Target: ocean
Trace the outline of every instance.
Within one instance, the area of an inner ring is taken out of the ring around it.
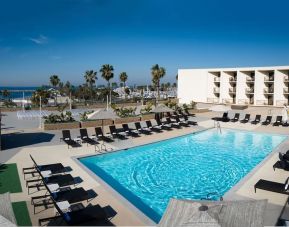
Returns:
[[[23,91],[24,93],[24,97],[26,98],[30,98],[32,95],[33,91],[34,91],[39,87],[6,87],[0,86],[0,91],[7,90],[11,93],[10,94],[9,98],[13,99],[22,98],[23,98]],[[4,98],[1,94],[0,97],[0,98]]]

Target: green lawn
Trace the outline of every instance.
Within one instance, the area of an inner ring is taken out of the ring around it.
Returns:
[[[17,166],[14,162],[13,164],[4,164],[0,165],[0,194],[7,192],[14,193],[22,192],[21,184],[20,181],[18,173]]]
[[[20,201],[22,202],[16,202],[12,203],[12,205],[15,217],[16,217],[17,225],[20,226],[32,226],[32,225],[29,214],[27,207],[27,205],[25,201]]]

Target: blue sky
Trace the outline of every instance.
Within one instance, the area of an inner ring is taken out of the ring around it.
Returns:
[[[222,0],[78,0],[1,0],[0,5],[0,86],[31,86],[47,84],[50,75],[57,74],[64,81],[68,80],[77,85],[83,83],[83,74],[87,69],[99,70],[102,64],[112,64],[115,69],[115,77],[114,81],[118,81],[118,74],[123,71],[128,72],[128,84],[148,84],[151,80],[150,69],[152,65],[158,63],[168,70],[163,82],[175,82],[175,76],[178,68],[219,67],[252,66],[289,65],[289,4],[288,0],[262,1],[244,0],[240,1]],[[98,84],[104,83],[98,72]]]

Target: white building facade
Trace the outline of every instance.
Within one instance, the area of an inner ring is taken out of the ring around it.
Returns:
[[[237,68],[225,68],[203,69],[178,69],[178,97],[180,103],[190,103],[191,101],[207,103],[218,103],[244,105],[268,106],[281,106],[289,104],[289,66],[277,66],[273,67],[259,67]]]

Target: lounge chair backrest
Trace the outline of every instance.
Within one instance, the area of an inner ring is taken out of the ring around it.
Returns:
[[[87,138],[88,138],[88,134],[87,129],[83,128],[81,129],[80,130],[80,135],[82,139]]]
[[[276,118],[276,122],[281,122],[282,120],[282,116],[277,116]]]
[[[166,113],[168,117],[172,117],[171,116],[170,112],[168,112]]]
[[[62,130],[63,139],[66,140],[71,140],[71,137],[70,130]]]
[[[224,112],[223,115],[222,119],[223,118],[228,118],[228,112]]]
[[[146,121],[147,127],[152,127],[152,124],[150,120],[148,120]]]
[[[168,116],[166,119],[167,123],[171,123],[171,120]]]
[[[140,122],[135,122],[136,129],[141,129],[142,128],[140,124]]]
[[[111,133],[115,133],[116,132],[116,128],[115,125],[110,125],[109,128]]]
[[[180,120],[178,116],[177,115],[175,118],[176,122],[178,122],[179,124]]]
[[[102,135],[103,137],[103,133],[101,128],[100,127],[96,127],[95,130],[96,135]]]
[[[271,122],[272,118],[272,116],[267,116],[265,121],[267,122]]]
[[[255,120],[259,120],[260,122],[261,116],[262,115],[256,115],[256,116]]]
[[[129,130],[128,124],[122,124],[122,126],[125,131]]]
[[[187,122],[188,120],[188,116],[187,115],[183,115],[184,118]]]
[[[235,113],[234,119],[239,119],[240,113]]]
[[[282,153],[279,152],[279,157],[280,161],[285,161],[283,156]]]
[[[250,114],[246,114],[245,117],[246,120],[249,120],[250,118]]]

